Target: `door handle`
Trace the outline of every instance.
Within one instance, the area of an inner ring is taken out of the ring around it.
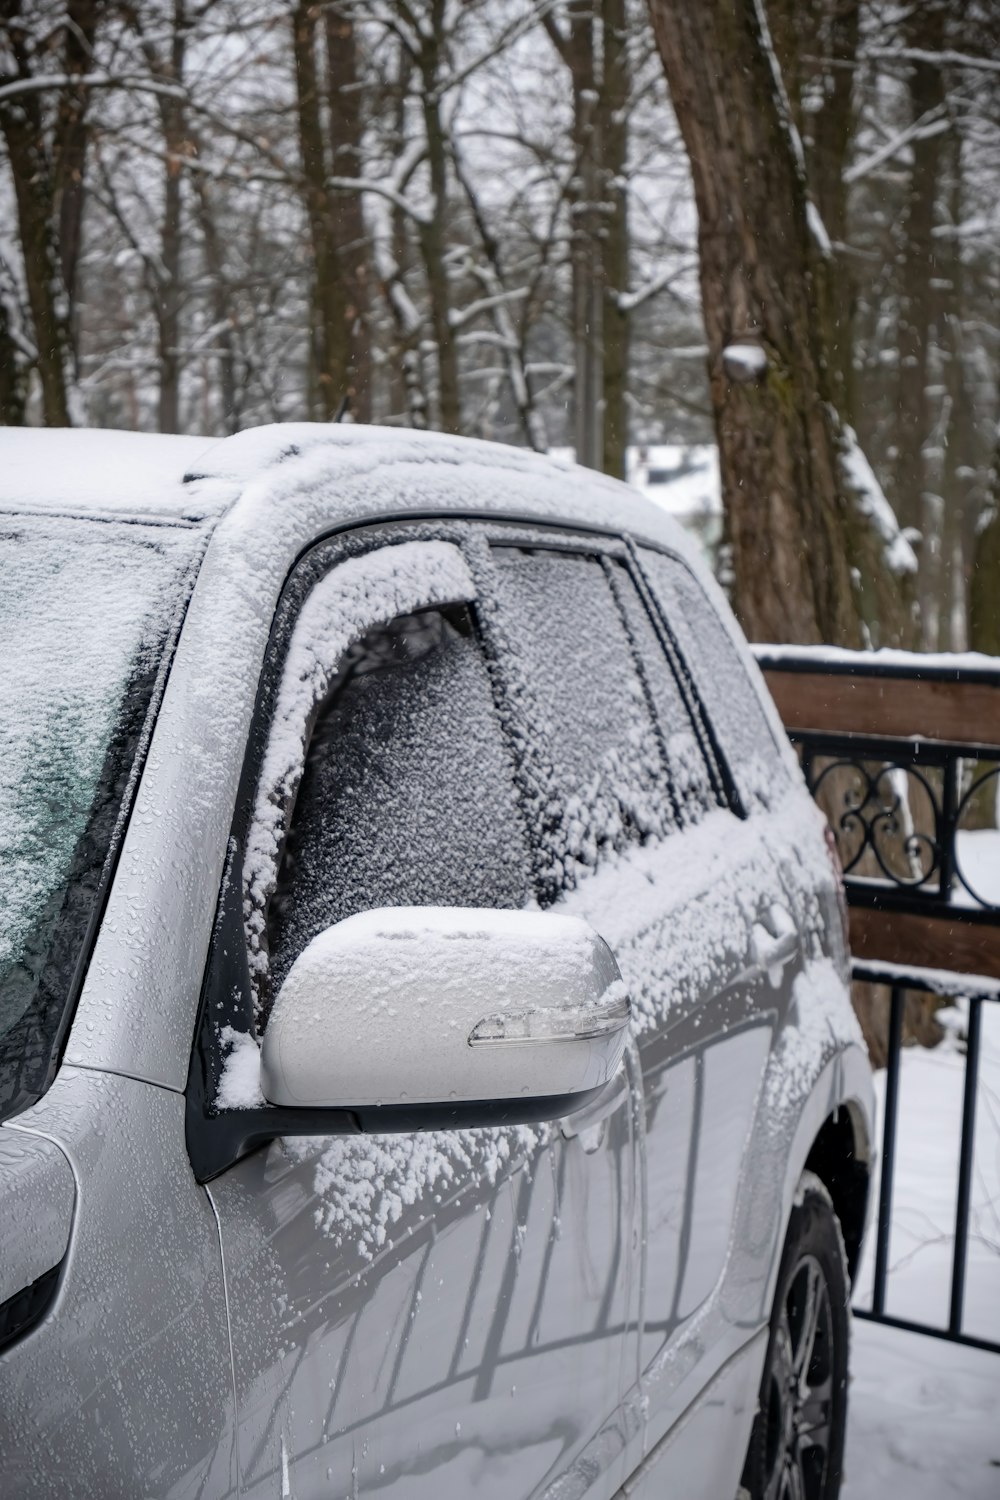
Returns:
[[[767,926],[762,919],[755,922],[751,930],[750,947],[751,973],[766,973],[772,987],[777,987],[781,980],[781,974],[786,965],[798,956],[800,949],[799,934],[792,916],[783,906],[773,903],[766,914]]]
[[[799,946],[798,934],[794,931],[773,935],[759,924],[755,924],[751,938],[751,954],[754,965],[760,969],[782,968],[796,956]]]

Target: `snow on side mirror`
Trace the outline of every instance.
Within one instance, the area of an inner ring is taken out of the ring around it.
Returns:
[[[603,940],[581,919],[544,913],[466,908],[382,908],[351,917],[319,934],[297,958],[276,997],[261,1051],[261,1087],[269,1104],[296,1107],[394,1111],[416,1107],[552,1099],[552,1115],[565,1114],[587,1102],[618,1070],[626,1040],[630,1004],[614,956]],[[485,1107],[481,1124],[491,1123]]]

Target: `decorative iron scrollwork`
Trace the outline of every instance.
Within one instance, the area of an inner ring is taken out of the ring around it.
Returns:
[[[832,822],[845,875],[881,876],[895,885],[914,889],[924,887],[941,868],[941,800],[937,790],[920,770],[899,760],[875,763],[860,759],[843,757],[828,762],[809,787],[818,800],[825,789],[834,808],[839,801],[843,809]],[[932,833],[915,825],[908,783],[911,778],[921,787],[931,814]],[[874,860],[875,869],[864,869],[866,853]]]
[[[992,783],[994,796],[993,814],[995,820],[1000,809],[1000,766],[993,766],[971,783],[958,804],[955,817],[955,832],[961,831],[972,836],[978,833],[995,835],[991,841],[993,854],[998,862],[998,867],[993,873],[991,894],[984,894],[981,887],[982,875],[978,877],[980,884],[978,889],[969,874],[962,867],[961,855],[962,841],[956,837],[954,844],[954,870],[957,881],[975,904],[991,910],[1000,910],[1000,832],[994,825],[979,830],[962,828],[963,819],[977,800],[981,801],[984,789]]]
[[[914,910],[939,911],[956,906],[1000,913],[1000,765],[964,754],[960,746],[801,732],[795,734],[810,790],[830,818],[848,887],[858,890],[884,884],[899,893],[908,892]],[[975,819],[981,826],[964,826]]]

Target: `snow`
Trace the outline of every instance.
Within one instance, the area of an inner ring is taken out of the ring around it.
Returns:
[[[221,509],[194,502],[181,484],[184,476],[216,441],[208,438],[87,429],[4,428],[0,434],[0,510],[37,510],[76,514],[88,513],[198,519]]]
[[[614,959],[598,935],[578,919],[534,911],[400,906],[361,912],[318,934],[292,964],[270,1018],[262,1049],[262,1085],[267,1098],[278,1104],[350,1107],[395,1102],[423,1103],[579,1092],[604,1085],[619,1065],[628,1011]],[[615,1033],[604,1046],[592,1047],[590,1038],[609,1032]],[[530,1038],[537,1044],[524,1051],[503,1046]]]
[[[475,599],[475,585],[460,551],[449,543],[433,542],[403,542],[346,561],[317,583],[300,612],[287,657],[257,791],[254,820],[248,838],[244,866],[244,912],[252,965],[258,974],[267,965],[262,943],[267,902],[274,886],[286,815],[302,774],[305,746],[312,713],[328,692],[344,651],[372,626],[432,605]]]
[[[823,219],[817,206],[812,199],[808,199],[806,207],[806,213],[808,228],[821,254],[828,259],[832,257],[832,246]]]
[[[255,1038],[228,1025],[220,1030],[220,1042],[227,1049],[215,1101],[219,1109],[250,1109],[262,1107],[266,1104],[260,1085],[260,1051]]]
[[[966,1005],[961,1001],[953,1010],[937,1013],[949,1028],[945,1041],[933,1050],[916,1047],[904,1048],[901,1068],[887,1312],[944,1328],[947,1322],[965,1057],[954,1034],[965,1026]],[[983,1000],[981,1049],[964,1328],[977,1336],[1000,1342],[1000,1021],[1000,1000]],[[874,1234],[868,1236],[855,1299],[858,1306],[869,1305],[874,1262]],[[885,1071],[875,1077],[880,1114],[884,1103]]]
[[[756,818],[741,819],[723,808],[708,814],[698,826],[609,858],[560,899],[554,911],[581,916],[599,931],[615,954],[632,1001],[632,1024],[635,1035],[662,1025],[729,967],[731,974],[745,959],[747,933],[764,900],[773,894],[773,865],[762,855],[760,828]],[[802,1000],[803,1015],[819,1009],[824,1016],[832,995],[843,993],[842,980],[810,965],[802,981],[811,988]],[[854,1035],[849,1018],[835,1018],[833,1031],[823,1019],[821,1041]],[[802,844],[801,805],[789,797],[787,813]],[[814,1038],[803,1035],[795,1045],[811,1047]],[[816,1006],[813,991],[823,990],[824,1006]],[[777,820],[769,815],[770,831],[777,837]],[[815,841],[821,861],[827,858],[818,837]]]
[[[997,1416],[1000,1356],[856,1319],[852,1336],[852,1367],[844,1478],[841,1493],[843,1500],[885,1500],[890,1494],[904,1500],[995,1500],[1000,1489],[1000,1423]]]
[[[849,1002],[848,993],[835,965],[827,958],[808,961],[793,981],[792,998],[794,1008],[775,1048],[767,1071],[765,1097],[769,1112],[775,1114],[799,1107],[812,1087],[825,1057],[839,1047],[864,1046],[860,1025]]]
[[[966,882],[981,902],[1000,906],[1000,831],[996,828],[960,829],[956,837],[956,853],[957,863]],[[963,903],[978,904],[971,893],[963,888],[956,879],[953,898]]]
[[[910,1500],[938,1500],[942,1495],[991,1500],[1000,1492],[1000,1356],[855,1319],[844,1500],[881,1500],[891,1486]],[[956,1036],[965,1025],[965,1006],[942,1014],[950,1033],[937,1049],[906,1048],[902,1058],[887,1304],[888,1313],[942,1327],[947,1321],[964,1061]],[[973,1335],[1000,1342],[1000,1002],[984,1001],[964,1328]],[[867,1237],[854,1305],[869,1306],[874,1257],[874,1230]],[[885,1072],[875,1077],[880,1110],[884,1102]]]
[[[845,424],[842,428],[842,434],[839,458],[844,481],[854,496],[859,510],[871,519],[883,540],[887,565],[896,574],[908,574],[917,572],[917,560],[912,548],[901,531],[895,515],[885,496],[868,460],[860,447],[853,429]]]
[[[626,452],[626,482],[658,507],[684,524],[721,518],[722,506],[718,451],[715,443],[695,444],[656,444],[630,445]],[[573,451],[567,448],[551,449],[551,457],[567,463],[572,461]]]
[[[315,1138],[285,1138],[284,1149],[291,1158],[315,1164],[313,1188],[320,1201],[316,1214],[317,1228],[337,1244],[352,1241],[363,1260],[372,1260],[391,1239],[393,1226],[400,1221],[405,1211],[433,1193],[471,1179],[494,1185],[501,1174],[508,1175],[513,1163],[536,1152],[548,1138],[552,1126],[520,1127],[506,1129],[429,1132],[385,1136],[341,1137],[324,1142],[319,1158]]]
[[[0,541],[0,702],[4,705],[0,733],[0,970],[5,980],[5,1005],[25,1006],[22,982],[33,988],[62,900],[62,887],[88,821],[130,676],[138,666],[156,671],[156,644],[165,634],[181,598],[183,575],[194,550],[191,532],[26,516],[5,524]],[[0,1032],[15,1018],[0,1011]]]
[[[766,351],[758,344],[737,342],[726,346],[722,353],[723,364],[727,374],[733,379],[745,381],[757,380],[766,373],[768,362]]]
[[[760,667],[780,667],[786,663],[814,664],[818,670],[834,667],[849,670],[869,671],[873,668],[899,670],[917,676],[942,671],[965,674],[986,672],[995,675],[1000,682],[1000,658],[980,652],[936,652],[921,653],[892,648],[863,651],[825,645],[788,645],[754,644],[750,648]]]
[[[944,995],[965,996],[971,994],[1000,996],[1000,981],[960,972],[926,968],[915,965],[902,965],[886,961],[864,959],[865,978],[871,978],[873,982],[889,984],[904,983],[907,978],[922,980]]]

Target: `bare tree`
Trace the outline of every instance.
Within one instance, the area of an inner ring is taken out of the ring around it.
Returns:
[[[629,276],[626,190],[628,131],[627,25],[624,0],[569,0],[564,22],[551,10],[542,9],[542,21],[559,57],[568,69],[572,87],[572,130],[573,172],[568,193],[571,219],[572,295],[572,333],[574,349],[574,433],[577,462],[624,477],[627,436],[627,379],[629,316],[626,298]]]

